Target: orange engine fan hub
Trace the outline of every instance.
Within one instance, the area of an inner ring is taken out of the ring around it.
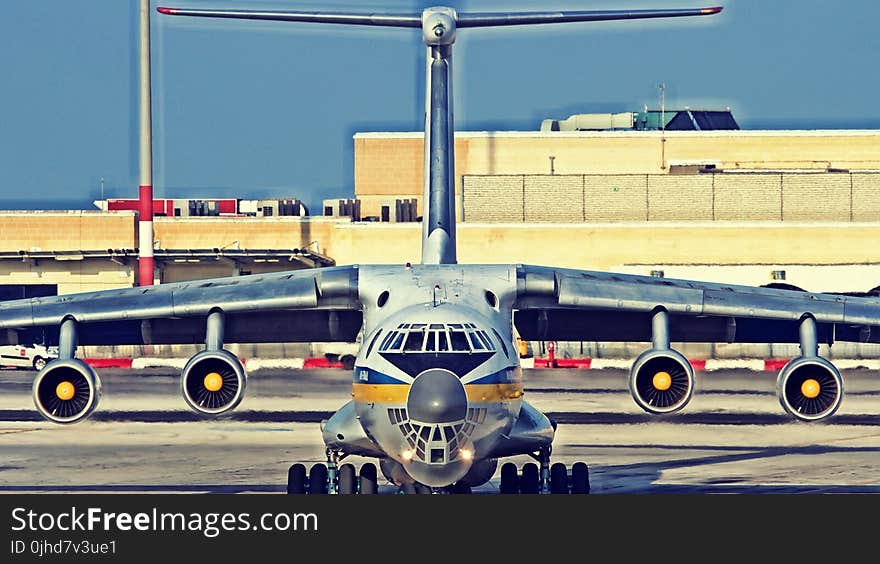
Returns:
[[[818,396],[820,392],[821,387],[817,380],[811,378],[804,381],[801,386],[801,392],[804,397],[812,399]]]
[[[212,372],[206,375],[203,382],[205,389],[212,392],[216,392],[220,390],[223,386],[223,378],[218,372]]]
[[[69,401],[74,397],[75,393],[75,386],[69,381],[61,381],[56,387],[56,395],[58,399],[65,401]]]
[[[672,377],[667,371],[661,371],[656,373],[653,377],[652,382],[654,388],[660,391],[666,391],[671,387],[672,383]]]

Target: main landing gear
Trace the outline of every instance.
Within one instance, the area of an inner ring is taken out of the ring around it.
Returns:
[[[558,462],[550,465],[550,447],[546,447],[530,455],[538,461],[525,463],[520,472],[514,463],[509,462],[502,465],[500,480],[500,494],[586,494],[590,493],[589,473],[588,466],[582,462],[578,462],[572,465],[570,474],[565,464]]]
[[[566,465],[559,462],[550,464],[551,447],[546,447],[530,455],[538,462],[524,463],[520,471],[511,461],[501,466],[499,494],[590,494],[589,470],[587,464],[579,462],[572,465],[570,471]],[[377,467],[372,463],[364,463],[359,470],[351,463],[338,464],[347,456],[327,449],[327,463],[315,463],[307,472],[306,465],[299,463],[291,465],[288,472],[287,494],[378,494]],[[454,494],[470,494],[472,489],[467,485],[456,484],[440,490],[413,483],[402,486],[400,493],[413,494],[447,493]]]
[[[313,464],[307,474],[305,465],[299,463],[291,465],[288,472],[287,494],[309,494],[313,495],[334,493],[343,494],[378,494],[377,467],[372,463],[366,463],[361,466],[359,472],[352,463],[345,463],[340,466],[339,462],[346,457],[328,449],[327,454],[328,462]]]

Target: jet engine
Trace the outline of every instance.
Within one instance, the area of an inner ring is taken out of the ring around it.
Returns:
[[[92,413],[97,406],[101,393],[101,383],[98,375],[93,368],[81,360],[73,358],[55,360],[46,365],[37,375],[33,384],[33,396],[36,409],[44,418],[55,423],[68,424],[84,420]]]
[[[780,370],[777,380],[777,394],[780,402],[785,411],[796,418],[805,421],[816,421],[830,416],[839,408],[843,395],[843,383],[841,375],[833,364],[821,357],[807,357],[801,356],[791,360]]]
[[[246,385],[246,374],[242,363],[235,355],[224,349],[202,351],[194,355],[183,368],[181,375],[181,389],[184,399],[190,408],[199,413],[206,415],[219,415],[236,407],[243,397]]]
[[[630,393],[639,407],[652,414],[667,414],[680,410],[691,400],[694,386],[694,373],[690,362],[678,352],[672,349],[649,349],[638,357],[631,368],[629,382]]]

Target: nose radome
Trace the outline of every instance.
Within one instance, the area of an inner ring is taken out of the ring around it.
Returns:
[[[427,423],[447,423],[465,419],[467,412],[467,398],[463,385],[457,376],[451,372],[441,369],[430,369],[419,374],[411,386],[408,394],[407,407],[411,420]]]

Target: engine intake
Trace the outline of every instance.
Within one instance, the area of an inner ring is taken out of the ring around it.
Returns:
[[[694,386],[694,373],[690,362],[677,351],[670,349],[650,349],[639,356],[631,368],[629,382],[630,393],[637,405],[649,413],[658,414],[668,414],[682,409],[691,399]]]
[[[815,421],[829,417],[839,408],[843,395],[843,383],[841,375],[833,364],[821,357],[797,357],[788,362],[780,371],[777,380],[777,394],[780,402],[785,411],[799,420],[808,421]]]
[[[74,359],[57,359],[46,365],[37,375],[33,384],[33,396],[36,409],[44,418],[55,423],[66,424],[76,423],[87,418],[97,406],[101,393],[101,383],[98,375],[93,368],[81,360]]]
[[[209,351],[202,351],[193,356],[184,367],[181,374],[181,389],[184,399],[190,408],[199,413],[206,415],[219,415],[236,407],[243,397],[246,385],[246,375],[243,365],[237,357],[225,349]]]

